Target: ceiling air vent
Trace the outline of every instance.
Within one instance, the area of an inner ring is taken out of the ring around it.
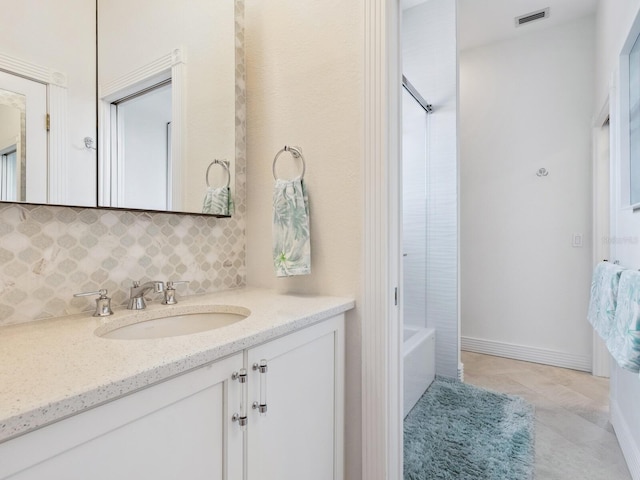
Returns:
[[[550,14],[550,7],[544,9],[526,14],[515,18],[516,27],[518,27],[528,23],[548,18]]]

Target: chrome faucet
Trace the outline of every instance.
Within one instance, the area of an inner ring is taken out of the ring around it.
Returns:
[[[164,283],[160,281],[150,281],[140,285],[140,282],[134,281],[132,286],[130,289],[130,297],[127,308],[131,310],[140,310],[146,308],[146,303],[143,296],[152,289],[156,293],[161,293],[165,291]]]

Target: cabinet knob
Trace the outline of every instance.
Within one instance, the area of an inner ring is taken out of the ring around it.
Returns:
[[[265,404],[261,404],[257,401],[254,401],[252,405],[252,408],[259,411],[259,413],[266,413],[267,411],[267,405]]]
[[[238,422],[239,426],[243,428],[246,426],[248,421],[246,416],[240,416],[238,413],[234,413],[231,418],[233,422]]]
[[[267,373],[268,369],[268,367],[266,363],[266,360],[263,360],[259,363],[254,363],[252,367],[253,371],[258,371],[262,374]]]
[[[235,381],[235,380],[240,381],[238,382],[242,384],[246,383],[247,379],[247,375],[246,368],[245,370],[244,368],[239,371],[232,372],[231,379]]]

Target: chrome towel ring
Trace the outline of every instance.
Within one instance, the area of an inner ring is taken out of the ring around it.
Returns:
[[[231,175],[228,163],[226,160],[222,160],[214,159],[214,161],[210,163],[206,171],[205,177],[206,181],[207,187],[211,187],[209,180],[209,175],[211,167],[215,165],[221,165],[225,169],[227,174],[227,178],[226,187],[228,188],[230,185]]]
[[[303,179],[306,169],[306,165],[305,160],[302,154],[300,147],[288,146],[284,146],[275,156],[272,167],[272,171],[274,179],[278,180],[276,172],[276,164],[279,157],[285,151],[290,153],[296,159],[300,158],[302,163],[302,172],[298,178]]]

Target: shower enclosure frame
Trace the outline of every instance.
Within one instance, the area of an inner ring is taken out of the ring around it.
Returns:
[[[432,382],[435,374],[435,331],[429,321],[427,304],[428,256],[427,242],[429,189],[429,115],[434,109],[403,74],[402,111],[402,214],[403,282],[402,309],[403,341],[402,345],[403,361],[403,416],[407,415]]]

